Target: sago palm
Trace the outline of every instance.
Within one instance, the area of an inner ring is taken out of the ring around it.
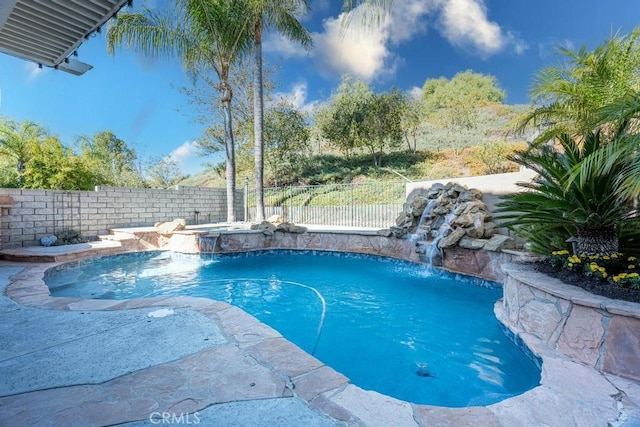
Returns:
[[[110,26],[107,32],[108,51],[112,54],[117,46],[124,46],[151,57],[165,56],[172,57],[178,56],[187,70],[196,68],[213,70],[219,79],[218,85],[224,117],[226,165],[227,221],[231,222],[235,221],[235,150],[233,134],[231,109],[233,93],[229,80],[230,69],[238,58],[247,52],[250,47],[251,39],[248,29],[250,22],[246,3],[238,1],[210,0],[175,0],[175,10],[152,11],[146,8],[137,13],[120,13],[114,25]]]
[[[636,220],[635,210],[617,196],[618,174],[627,166],[624,158],[612,162],[607,174],[589,174],[570,181],[568,177],[588,157],[602,148],[604,143],[600,130],[578,138],[565,134],[558,137],[558,146],[543,145],[518,155],[514,159],[517,163],[535,171],[539,175],[530,183],[519,183],[523,190],[503,197],[503,201],[498,204],[498,218],[506,221],[502,225],[509,228],[532,244],[532,251],[549,254],[553,250],[562,249],[568,245],[564,242],[570,237],[576,237],[576,252],[591,255],[609,255],[619,251],[619,233],[629,224]]]
[[[306,0],[247,0],[252,21],[251,26],[254,49],[254,148],[256,197],[256,220],[261,222],[264,218],[264,107],[262,57],[262,39],[263,31],[267,28],[272,28],[290,40],[300,43],[304,48],[309,48],[313,42],[310,34],[297,19],[298,15],[305,13],[310,9]]]
[[[570,177],[571,180],[594,174],[608,174],[615,168],[621,159],[626,159],[626,166],[620,170],[616,178],[618,195],[623,199],[634,199],[640,195],[640,154],[638,150],[640,146],[640,90],[630,92],[602,108],[597,112],[601,123],[609,126],[615,136],[610,142],[600,149],[586,157],[580,165],[576,167]]]

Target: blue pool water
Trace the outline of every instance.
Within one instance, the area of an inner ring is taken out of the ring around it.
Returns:
[[[501,295],[501,287],[490,283],[431,270],[419,265],[378,257],[315,252],[272,251],[211,258],[159,252],[119,255],[64,265],[47,273],[45,280],[54,296],[119,299],[163,295],[187,295],[207,297],[236,305],[276,329],[291,341],[349,378],[356,385],[414,403],[456,407],[490,404],[523,392],[537,385],[540,379],[539,362],[506,337],[493,312],[493,305]]]

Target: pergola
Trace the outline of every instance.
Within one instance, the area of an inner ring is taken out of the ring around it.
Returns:
[[[76,49],[89,37],[94,33],[100,31],[103,25],[131,0],[0,0],[0,52],[37,63],[41,66],[52,67],[76,75],[80,75],[94,67],[73,58],[77,54]]]

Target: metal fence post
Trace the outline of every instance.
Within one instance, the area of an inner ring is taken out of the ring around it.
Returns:
[[[244,181],[244,222],[248,222],[249,218],[249,206],[248,202],[249,194],[249,178],[245,176]]]
[[[350,193],[351,211],[350,213],[351,219],[350,223],[351,222],[350,226],[358,226],[355,224],[354,213],[355,206],[354,205],[353,188],[354,184],[352,183],[350,183]]]

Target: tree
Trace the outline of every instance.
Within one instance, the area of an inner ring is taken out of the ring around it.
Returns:
[[[265,117],[265,159],[272,176],[272,180],[276,186],[293,182],[305,165],[309,150],[310,131],[304,115],[289,103],[283,102],[267,110]]]
[[[326,139],[349,158],[350,153],[361,147],[360,139],[365,136],[364,121],[367,109],[375,95],[368,85],[361,80],[355,80],[346,74],[336,92],[332,96],[325,107],[318,112],[316,119],[322,138]]]
[[[186,178],[180,171],[177,162],[168,156],[156,158],[150,159],[146,172],[148,183],[152,188],[167,188]]]
[[[96,170],[98,177],[98,184],[128,187],[144,187],[144,180],[140,173],[136,167],[137,153],[111,131],[102,131],[93,135],[93,137],[83,136],[78,137],[76,144],[77,144],[85,160]]]
[[[74,154],[71,149],[63,146],[56,136],[46,136],[40,143],[33,146],[25,166],[23,188],[53,189],[68,190],[92,190],[98,178],[95,173],[96,169],[86,162],[80,157]]]
[[[538,138],[539,142],[554,135],[559,129],[601,129],[609,142],[599,150],[586,157],[582,163],[572,171],[568,179],[569,183],[576,179],[582,180],[591,175],[609,174],[619,159],[627,159],[627,164],[617,177],[620,203],[640,196],[640,158],[637,151],[640,141],[640,26],[625,36],[615,35],[591,52],[582,48],[577,53],[562,49],[561,53],[572,59],[560,70],[553,68],[547,69],[538,80],[547,83],[550,76],[558,74],[565,79],[555,85],[541,84],[537,88],[541,96],[551,102],[535,110],[528,118],[529,122],[536,123],[543,119],[555,124]]]
[[[406,108],[406,98],[402,92],[397,89],[392,89],[390,92],[377,94],[370,100],[365,111],[362,129],[363,137],[359,139],[360,146],[368,150],[371,154],[374,160],[374,165],[379,168],[382,164],[382,157],[385,149],[390,149],[397,148],[401,145],[403,136],[402,127],[402,115]]]
[[[409,151],[415,153],[417,149],[418,136],[420,132],[420,129],[426,115],[425,110],[424,103],[420,97],[412,97],[408,98],[401,115],[401,124],[403,135]]]
[[[235,149],[231,108],[233,96],[233,91],[229,81],[229,72],[236,60],[247,52],[251,42],[249,31],[250,17],[245,3],[240,1],[206,0],[176,0],[176,10],[158,13],[144,7],[140,13],[120,13],[115,24],[109,27],[107,34],[108,51],[112,54],[116,47],[123,45],[152,57],[163,55],[171,57],[178,56],[187,70],[201,68],[213,70],[219,81],[217,85],[224,117],[224,136],[226,156],[227,222],[235,222]]]
[[[538,106],[520,122],[519,130],[524,130],[528,127],[537,127],[539,131],[535,143],[544,143],[561,134],[583,135],[596,129],[603,129],[605,138],[612,136],[608,133],[614,129],[607,126],[608,121],[604,120],[601,110],[632,93],[640,90],[640,27],[636,27],[630,34],[622,36],[616,34],[592,51],[588,51],[584,46],[576,51],[559,46],[560,65],[548,67],[539,72],[534,81],[530,95]]]
[[[230,68],[229,83],[234,89],[234,106],[232,110],[233,132],[236,147],[235,154],[236,170],[250,170],[253,174],[254,162],[254,99],[253,56],[247,55],[238,59],[234,67]],[[193,77],[191,86],[179,88],[189,99],[189,102],[198,108],[197,120],[206,127],[203,133],[197,140],[199,154],[203,156],[214,155],[224,149],[224,118],[221,112],[220,108],[216,108],[220,103],[218,90],[210,90],[216,83],[215,78],[205,71],[201,70],[190,70],[189,74]],[[271,93],[275,87],[272,77],[274,68],[263,68],[263,96],[268,104],[271,100]]]
[[[14,160],[18,183],[20,187],[23,182],[23,177],[28,159],[31,151],[41,143],[48,133],[39,125],[30,121],[26,121],[18,123],[12,120],[3,120],[0,124],[0,155],[8,156]]]
[[[505,96],[505,92],[499,88],[497,81],[494,76],[479,74],[467,69],[467,71],[458,73],[450,80],[443,77],[436,79],[427,79],[423,87],[423,99],[427,113],[426,117],[428,121],[434,123],[447,130],[446,139],[450,147],[454,150],[454,154],[458,155],[459,149],[467,144],[471,132],[476,131],[479,108],[488,104],[502,102]]]
[[[272,27],[287,38],[298,43],[307,48],[311,46],[312,40],[310,33],[301,25],[296,16],[308,12],[309,8],[307,0],[249,0],[252,19],[254,50],[254,74],[255,78],[254,89],[254,131],[255,145],[254,149],[255,165],[256,207],[256,218],[258,222],[264,220],[264,179],[263,175],[264,163],[264,138],[263,134],[264,120],[264,106],[262,62],[262,34],[265,28]]]
[[[342,82],[337,91],[331,98],[327,104],[316,116],[316,123],[319,128],[321,136],[348,156],[354,150],[366,150],[371,154],[376,167],[381,166],[382,156],[386,149],[398,148],[401,144],[403,135],[402,118],[406,110],[407,98],[397,88],[385,93],[375,94],[367,84],[360,80],[354,80],[349,76],[344,76]]]

